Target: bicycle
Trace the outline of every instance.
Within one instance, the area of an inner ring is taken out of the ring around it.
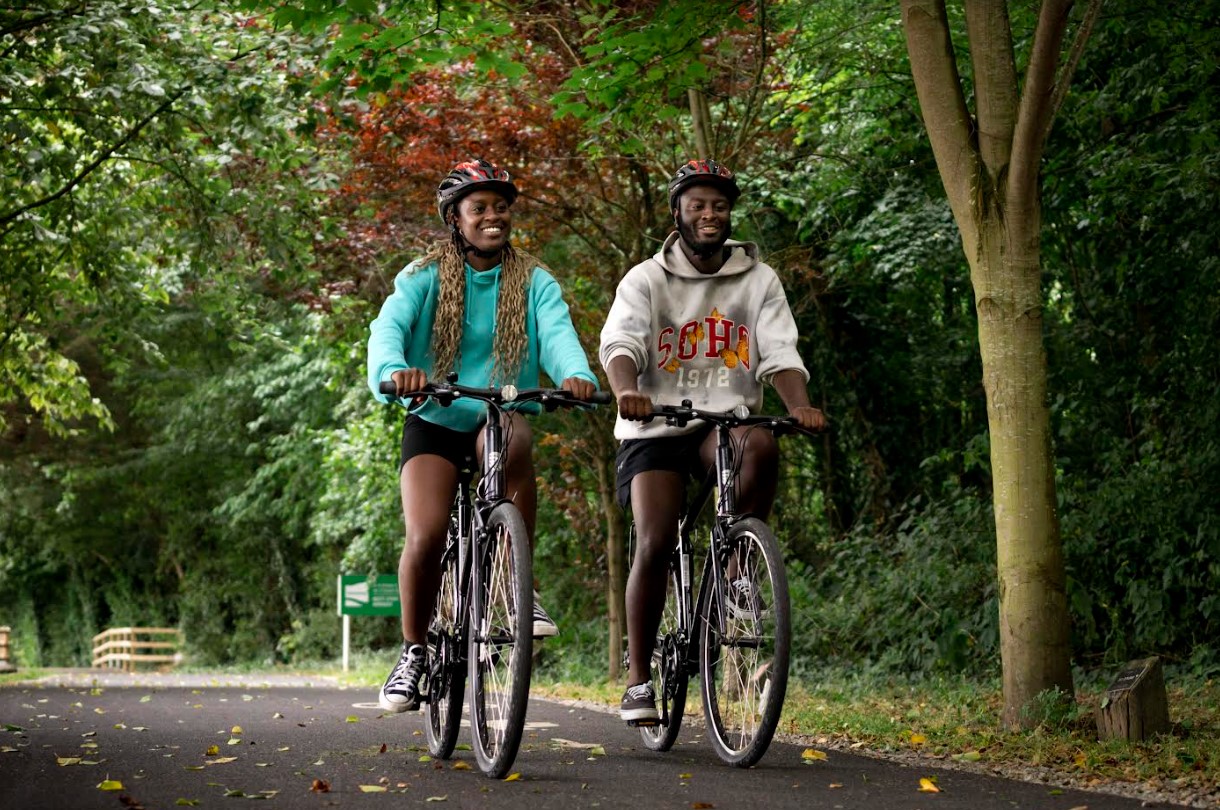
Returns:
[[[781,551],[773,532],[760,518],[737,513],[736,496],[737,461],[730,429],[739,426],[770,429],[777,436],[795,431],[810,433],[786,417],[751,415],[743,404],[729,413],[694,409],[688,399],[679,406],[654,406],[654,416],[680,426],[696,419],[713,424],[717,434],[716,463],[693,498],[689,500],[679,517],[678,542],[670,561],[665,605],[650,666],[654,689],[660,704],[659,721],[638,726],[644,743],[651,751],[667,751],[673,746],[681,727],[690,677],[698,673],[709,741],[723,762],[749,768],[763,756],[777,728],[786,692],[791,638],[789,594]],[[692,600],[695,523],[714,492],[716,504],[696,602]]]
[[[446,383],[433,383],[421,390],[403,393],[401,400],[429,397],[446,406],[459,398],[477,399],[487,404],[481,476],[477,486],[471,487],[476,467],[473,458],[461,467],[442,558],[441,585],[429,624],[427,638],[428,664],[420,699],[427,704],[426,732],[430,754],[443,760],[452,756],[461,722],[465,682],[469,676],[473,748],[480,769],[491,778],[503,778],[516,757],[523,731],[531,672],[533,636],[532,557],[524,520],[506,494],[504,463],[507,441],[501,419],[508,405],[536,402],[546,409],[608,403],[611,395],[598,391],[590,401],[581,401],[562,389],[473,388],[456,384],[452,373]],[[393,397],[396,391],[393,381],[381,382],[380,392]]]

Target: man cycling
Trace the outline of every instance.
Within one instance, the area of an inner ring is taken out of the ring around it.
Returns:
[[[659,720],[648,670],[665,599],[668,560],[677,542],[677,526],[689,476],[702,477],[714,463],[715,437],[709,426],[698,422],[673,427],[659,420],[645,422],[655,403],[676,405],[689,398],[696,408],[724,411],[743,403],[754,413],[762,406],[764,382],[773,385],[788,411],[804,428],[819,429],[827,424],[823,413],[811,405],[806,388],[809,377],[797,350],[797,327],[776,271],[759,260],[756,244],[730,240],[732,208],[741,193],[733,173],[715,160],[693,160],[679,168],[669,183],[669,207],[676,227],[656,255],[631,269],[622,279],[601,335],[599,356],[619,406],[614,435],[621,441],[616,463],[619,504],[631,506],[637,531],[635,555],[626,589],[629,658],[628,685],[620,704],[621,717],[631,725],[651,725]],[[737,485],[738,507],[765,519],[774,501],[778,471],[778,446],[771,432],[735,428],[741,462]],[[736,587],[750,589],[744,580]]]

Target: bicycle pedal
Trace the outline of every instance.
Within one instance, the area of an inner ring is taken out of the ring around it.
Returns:
[[[661,724],[659,719],[651,718],[645,718],[643,719],[634,719],[626,721],[629,726],[634,728],[647,727],[653,727],[660,726]]]

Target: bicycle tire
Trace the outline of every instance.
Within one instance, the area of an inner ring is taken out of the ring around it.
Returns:
[[[759,519],[747,518],[734,523],[727,535],[728,548],[733,550],[732,565],[722,571],[718,565],[709,569],[725,579],[717,588],[711,581],[704,587],[697,621],[700,637],[699,657],[702,699],[709,739],[720,759],[735,766],[748,767],[756,763],[767,750],[778,725],[787,688],[790,645],[790,612],[788,586],[778,542],[770,529]],[[732,581],[745,577],[752,585],[752,598],[732,600],[729,591]]]
[[[428,748],[431,755],[441,759],[448,759],[454,751],[461,721],[466,675],[461,618],[457,614],[457,597],[460,589],[458,543],[462,538],[453,538],[452,533],[442,560],[440,586],[428,629],[428,694],[426,730]]]
[[[670,750],[678,736],[683,718],[689,681],[689,671],[687,665],[687,637],[681,626],[679,555],[675,550],[670,562],[667,580],[667,590],[665,603],[650,666],[652,681],[660,706],[660,720],[658,725],[639,727],[643,743],[649,750],[661,752]]]
[[[469,663],[471,719],[473,746],[480,769],[489,777],[502,778],[515,760],[523,732],[532,665],[533,612],[531,551],[523,517],[512,503],[503,503],[495,507],[488,520],[486,541],[477,552],[479,556],[470,622]]]

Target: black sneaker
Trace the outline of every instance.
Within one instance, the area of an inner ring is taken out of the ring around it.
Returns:
[[[727,601],[728,611],[732,617],[742,621],[756,621],[766,615],[766,607],[754,587],[750,579],[744,577],[731,581],[728,586]]]
[[[620,716],[631,726],[649,726],[656,725],[659,721],[659,716],[655,706],[655,693],[650,681],[627,687],[620,705]]]
[[[547,612],[543,609],[538,600],[538,595],[536,591],[534,593],[533,616],[533,637],[537,638],[552,637],[558,634],[558,628]]]
[[[385,711],[395,713],[417,710],[420,706],[419,683],[425,669],[426,651],[422,645],[404,643],[400,658],[388,676],[379,693],[379,705]]]

